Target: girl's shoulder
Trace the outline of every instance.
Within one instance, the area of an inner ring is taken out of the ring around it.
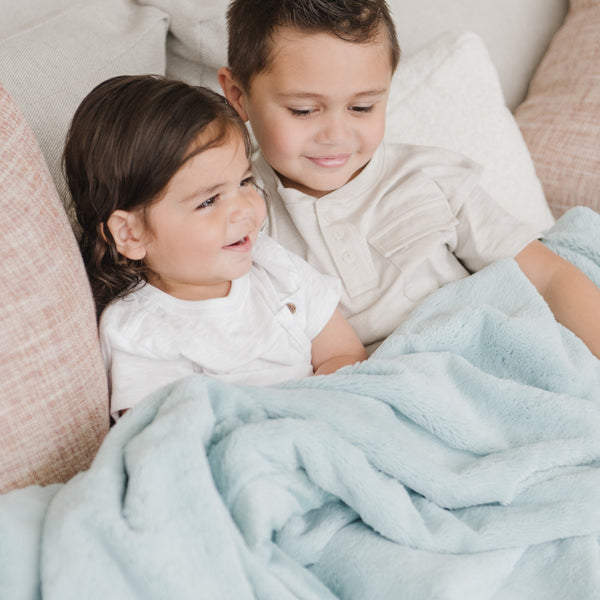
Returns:
[[[113,344],[120,339],[131,339],[135,337],[136,333],[144,328],[143,324],[148,312],[144,307],[145,302],[139,292],[139,287],[123,296],[115,298],[111,302],[103,311],[100,317],[99,324],[100,339],[111,340]]]
[[[292,283],[293,281],[295,287],[307,276],[313,277],[317,271],[307,262],[301,257],[287,249],[270,237],[261,232],[258,237],[255,246],[253,256],[254,269],[266,273],[270,278],[283,284],[287,282]]]
[[[303,289],[305,294],[310,294],[319,289],[330,289],[335,290],[335,295],[339,294],[339,288],[340,284],[338,279],[322,273],[316,269],[300,256],[287,249],[265,234],[261,233],[258,237],[254,250],[253,259],[254,263],[252,272],[254,278],[262,282],[269,281],[269,286],[277,290],[278,296],[283,297],[296,293]]]

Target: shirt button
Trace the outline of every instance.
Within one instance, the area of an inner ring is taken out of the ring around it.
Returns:
[[[343,229],[342,228],[338,228],[334,230],[333,234],[335,238],[335,239],[340,240],[344,239],[345,235],[345,233]]]
[[[342,255],[342,259],[345,263],[354,264],[355,262],[355,257],[351,252],[347,251],[345,251]]]

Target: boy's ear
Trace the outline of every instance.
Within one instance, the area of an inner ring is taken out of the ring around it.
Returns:
[[[112,213],[107,222],[107,226],[116,244],[117,251],[124,256],[132,260],[142,260],[146,254],[146,250],[144,242],[141,238],[141,231],[138,219],[132,212],[121,210],[117,210]]]
[[[246,95],[241,87],[235,79],[230,69],[226,67],[223,67],[218,70],[218,79],[224,94],[228,101],[236,110],[244,122],[248,121],[248,115],[245,106],[245,99]]]

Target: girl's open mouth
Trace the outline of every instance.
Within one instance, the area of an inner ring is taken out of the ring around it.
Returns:
[[[251,240],[249,236],[246,236],[235,242],[223,247],[227,249],[245,251],[251,248],[252,244]]]

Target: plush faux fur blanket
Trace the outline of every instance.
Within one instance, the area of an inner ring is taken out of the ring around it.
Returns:
[[[600,597],[600,363],[572,333],[556,323],[547,306],[512,260],[504,260],[429,296],[369,360],[329,376],[309,378],[271,389],[233,386],[196,375],[163,389],[126,415],[109,433],[92,467],[64,485],[25,488],[0,497],[0,598],[49,600],[92,599],[344,599],[577,600]],[[548,234],[544,242],[576,264],[600,286],[600,215],[585,209],[573,209]]]

